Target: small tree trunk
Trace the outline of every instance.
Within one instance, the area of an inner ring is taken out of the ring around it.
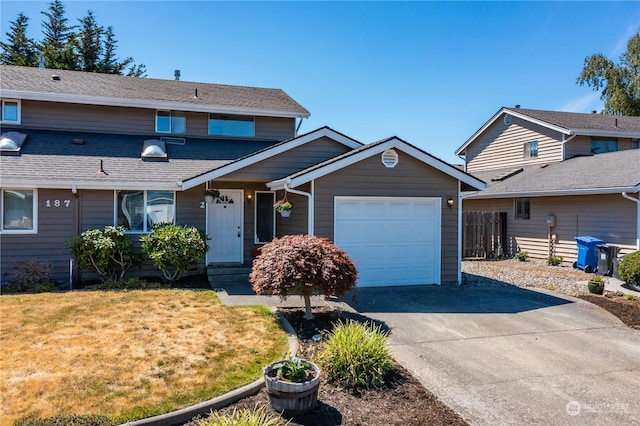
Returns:
[[[314,317],[311,311],[311,305],[310,296],[308,295],[304,295],[305,307],[305,315],[302,317],[308,320],[310,320],[314,319]]]

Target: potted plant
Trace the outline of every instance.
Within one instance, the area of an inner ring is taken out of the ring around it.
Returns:
[[[604,278],[600,275],[595,275],[589,280],[588,285],[589,292],[597,294],[603,294],[603,293],[605,286],[605,282]]]
[[[207,203],[211,203],[216,199],[220,197],[220,192],[218,189],[212,188],[208,188],[203,191],[203,195],[205,196],[205,200]]]
[[[266,388],[268,394],[271,407],[278,412],[285,412],[289,415],[300,415],[314,408],[317,402],[317,398],[320,381],[320,369],[310,361],[292,356],[270,364],[263,369]]]
[[[280,213],[282,217],[289,217],[291,213],[292,205],[288,200],[284,199],[278,201],[274,204],[274,208]]]

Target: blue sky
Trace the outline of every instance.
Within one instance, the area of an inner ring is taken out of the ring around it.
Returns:
[[[112,25],[119,43],[118,57],[130,56],[147,67],[148,77],[173,79],[174,69],[181,69],[181,80],[280,88],[284,90],[312,113],[300,128],[303,133],[327,125],[364,143],[392,136],[399,137],[450,163],[462,162],[453,153],[502,106],[582,112],[603,108],[598,93],[575,84],[586,56],[599,52],[616,61],[625,48],[627,39],[640,28],[640,2],[229,2],[193,1],[63,1],[70,22],[74,23],[92,9],[100,25]],[[20,11],[29,17],[30,37],[42,39],[41,26],[49,1],[1,1],[0,8],[2,40]]]

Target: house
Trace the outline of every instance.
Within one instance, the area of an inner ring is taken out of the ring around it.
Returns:
[[[619,247],[622,254],[640,249],[640,210],[638,196],[640,192],[640,117],[616,116],[535,110],[516,107],[500,109],[455,152],[465,158],[465,171],[488,183],[489,188],[481,192],[468,192],[463,195],[463,208],[465,212],[482,211],[507,213],[507,244],[504,248],[505,254],[512,255],[518,250],[528,251],[532,257],[562,256],[566,262],[576,261],[577,249],[575,236],[592,236]]]
[[[250,265],[256,249],[279,235],[307,233],[329,238],[354,258],[360,273],[359,286],[459,283],[460,187],[484,188],[482,181],[395,137],[365,145],[326,126],[299,136],[296,130],[309,112],[281,90],[7,66],[0,67],[0,96],[2,104],[2,141],[0,145],[0,176],[2,191],[1,265],[3,280],[11,279],[13,262],[22,259],[51,260],[57,279],[69,277],[70,256],[64,244],[85,230],[111,225],[125,226],[135,242],[141,234],[151,232],[152,223],[169,222],[192,225],[206,233],[210,249],[199,268]],[[280,217],[273,208],[274,201],[285,198],[293,204],[291,217]],[[204,201],[205,188],[218,188],[221,196],[210,203]]]

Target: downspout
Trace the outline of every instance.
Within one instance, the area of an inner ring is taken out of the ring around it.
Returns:
[[[284,191],[304,196],[308,198],[308,235],[314,235],[314,199],[313,195],[314,191],[314,180],[311,181],[311,193],[309,193],[289,188],[292,181],[288,180],[284,185]]]
[[[80,216],[80,203],[78,191],[76,184],[72,184],[71,190],[73,195],[74,201],[74,238],[80,235],[81,231]],[[73,290],[73,279],[75,268],[73,258],[70,258],[69,267],[69,282],[70,290]],[[80,277],[77,278],[80,279]]]
[[[621,195],[625,198],[636,203],[637,205],[636,209],[637,213],[636,228],[636,250],[640,250],[640,199],[629,196],[626,192],[622,192]]]
[[[569,137],[570,138],[565,139],[565,135],[566,136],[563,132],[562,136],[561,149],[561,161],[564,161],[565,159],[565,144],[570,141],[578,135],[576,134],[574,134]]]

